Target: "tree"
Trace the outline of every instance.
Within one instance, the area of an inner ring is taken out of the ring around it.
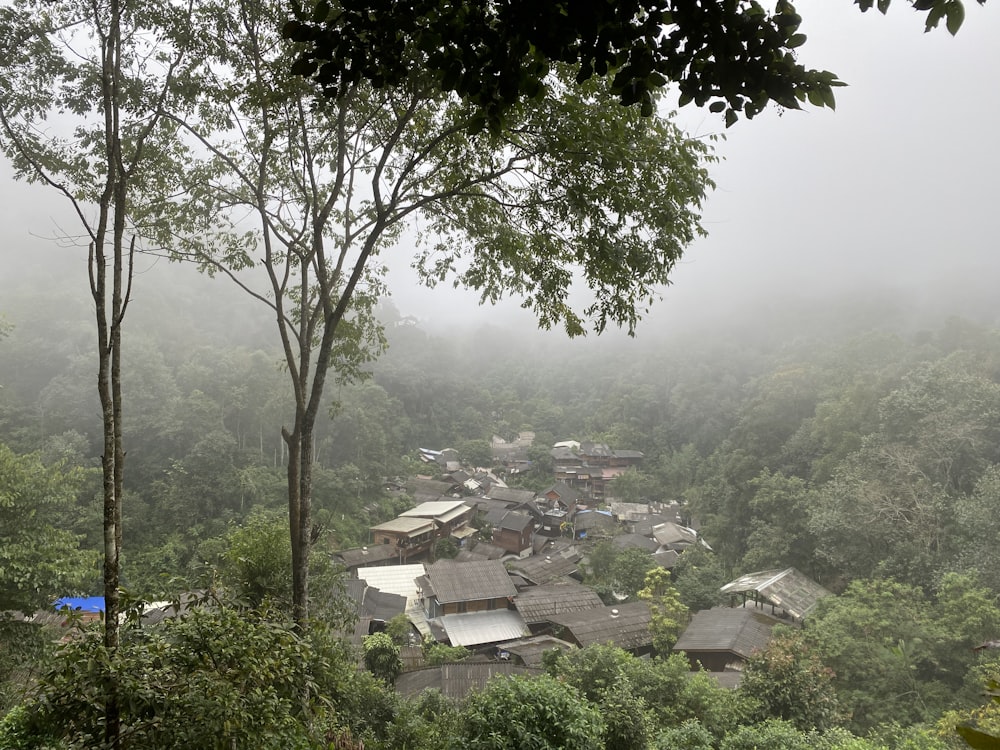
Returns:
[[[365,666],[375,676],[390,685],[394,683],[403,666],[400,657],[400,648],[387,633],[381,632],[366,636],[362,645]]]
[[[224,606],[196,607],[154,629],[124,628],[120,645],[111,657],[116,682],[114,688],[122,698],[123,746],[212,750],[231,747],[294,748],[316,747],[312,722],[322,716],[320,703],[302,704],[300,685],[313,681],[319,655],[313,644],[297,635],[288,623],[253,612]],[[25,704],[17,734],[27,747],[103,747],[103,716],[99,708],[109,683],[105,675],[107,655],[91,631],[64,643],[58,658],[41,678],[36,698]],[[346,657],[341,663],[326,663],[324,672],[346,681],[357,668]]]
[[[640,548],[627,548],[619,551],[615,557],[611,567],[611,577],[610,582],[614,592],[626,597],[634,598],[646,584],[648,574],[658,567],[652,556],[648,551]]]
[[[823,665],[815,651],[811,649],[800,631],[781,629],[774,636],[766,649],[750,656],[738,689],[760,705],[759,719],[774,718],[788,721],[801,731],[818,730],[823,731],[841,722],[843,718],[833,683],[834,672]]]
[[[458,735],[459,745],[470,750],[512,750],[531,747],[540,750],[556,750],[560,748],[574,748],[578,750],[597,750],[602,747],[603,725],[600,712],[573,688],[548,676],[532,677],[499,677],[491,680],[481,692],[471,695],[461,713],[461,728]]]
[[[661,655],[668,654],[687,624],[690,614],[688,609],[681,600],[679,593],[670,580],[670,571],[658,566],[646,571],[643,588],[636,593],[639,599],[649,603],[651,614],[650,629],[652,633],[654,649]]]
[[[188,237],[188,250],[208,267],[246,283],[236,272],[259,263],[269,279],[267,291],[247,290],[273,310],[295,394],[295,420],[285,432],[296,620],[306,621],[314,431],[328,373],[351,378],[381,339],[370,324],[372,304],[383,292],[377,257],[397,239],[405,223],[419,216],[429,244],[414,261],[430,283],[449,278],[480,291],[485,302],[517,293],[545,328],[560,324],[573,336],[584,332],[588,319],[599,332],[611,323],[633,329],[644,308],[667,278],[683,247],[701,232],[696,213],[709,183],[704,167],[711,158],[708,144],[684,138],[669,121],[611,105],[604,79],[577,86],[561,70],[549,96],[520,109],[503,132],[470,134],[477,115],[462,102],[442,95],[432,74],[414,76],[398,86],[373,89],[361,81],[332,102],[313,107],[315,88],[288,74],[299,48],[281,42],[273,30],[285,6],[247,0],[237,6],[205,5],[201,28],[211,30],[201,76],[198,120],[175,118],[194,142],[186,187],[193,198],[178,210],[200,210],[204,229]],[[570,297],[570,286],[583,281],[593,298],[579,307]],[[251,210],[260,226],[247,235],[242,212]]]
[[[384,4],[361,0],[317,0],[285,25],[285,35],[308,45],[293,69],[318,80],[330,97],[338,97],[365,78],[377,87],[398,85],[417,71],[431,71],[444,91],[453,91],[481,108],[480,125],[500,129],[506,115],[522,100],[543,97],[551,68],[560,63],[572,65],[577,82],[586,82],[596,75],[612,78],[612,90],[626,106],[640,101],[643,114],[652,115],[654,93],[671,82],[680,89],[682,106],[688,100],[717,112],[725,111],[727,124],[735,123],[740,113],[751,119],[770,102],[795,110],[807,99],[811,105],[834,107],[833,87],[844,85],[830,72],[806,69],[796,61],[796,51],[807,39],[798,29],[802,20],[789,1],[778,2],[773,14],[754,0],[723,3],[594,0],[584,3],[566,3],[559,0],[509,0],[500,4],[483,0],[463,4],[461,12],[436,0]],[[910,0],[915,9],[927,12],[926,28],[934,28],[943,17],[950,33],[956,33],[965,16],[959,0]],[[874,0],[854,0],[863,11],[875,6]],[[890,0],[878,0],[877,9],[886,13]]]
[[[0,66],[0,147],[11,160],[19,178],[48,185],[70,201],[88,245],[89,282],[96,312],[98,379],[104,437],[103,444],[105,647],[112,651],[118,644],[122,501],[124,486],[123,398],[121,386],[122,326],[131,291],[133,257],[144,241],[159,235],[156,223],[169,182],[164,157],[172,148],[173,136],[161,115],[182,67],[182,56],[174,49],[157,48],[144,19],[167,25],[176,19],[171,5],[144,4],[140,13],[126,0],[91,3],[69,1],[55,4],[28,0],[5,6],[0,13]],[[119,736],[116,698],[112,691],[107,710],[107,741],[118,748]],[[48,127],[49,117],[57,113],[67,119],[64,128],[55,131]]]
[[[85,593],[85,587],[90,581],[95,560],[91,552],[79,549],[79,541],[73,534],[60,527],[60,515],[76,502],[77,495],[87,479],[87,471],[59,463],[47,467],[36,454],[17,456],[5,445],[0,443],[0,613],[20,612],[29,615],[49,607],[61,596]]]

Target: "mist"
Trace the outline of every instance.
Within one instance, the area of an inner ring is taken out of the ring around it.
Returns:
[[[803,64],[834,71],[849,85],[837,90],[837,110],[767,111],[727,130],[719,117],[689,106],[675,116],[694,138],[720,137],[711,174],[717,186],[703,206],[703,225],[709,235],[692,243],[674,270],[673,279],[637,329],[636,343],[709,331],[723,333],[824,318],[821,308],[842,325],[920,328],[956,314],[993,325],[1000,312],[991,287],[999,269],[993,241],[994,175],[1000,172],[1000,148],[989,130],[998,119],[1000,103],[987,93],[1000,71],[993,40],[1000,38],[1000,8],[970,4],[965,25],[954,39],[943,28],[923,34],[922,17],[903,5],[893,6],[887,16],[861,13],[849,3],[802,2],[799,6],[809,40],[800,51]],[[0,253],[4,270],[0,285],[8,290],[40,283],[60,270],[78,274],[81,297],[86,298],[86,249],[68,206],[51,190],[14,181],[9,164],[0,164]],[[414,252],[412,235],[404,235],[398,246],[385,254],[393,306],[431,332],[446,333],[486,326],[529,335],[537,328],[534,318],[514,300],[481,308],[477,294],[442,284],[431,290],[421,286],[409,265]],[[191,267],[181,271],[160,258],[141,259],[134,308],[167,276],[174,285],[182,272],[199,303],[215,297],[240,313],[220,317],[234,326],[266,329],[271,316],[263,306],[237,303],[222,279],[201,279]],[[543,336],[549,344],[566,339],[560,330]],[[620,337],[611,330],[602,341]]]

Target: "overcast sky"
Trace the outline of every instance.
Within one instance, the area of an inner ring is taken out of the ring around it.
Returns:
[[[658,325],[684,325],[701,316],[724,314],[749,300],[778,299],[789,291],[807,299],[847,288],[870,288],[888,284],[930,296],[979,294],[997,279],[997,224],[1000,170],[1000,144],[997,137],[1000,103],[995,88],[1000,76],[1000,1],[982,7],[968,0],[966,24],[954,39],[942,28],[924,35],[921,16],[897,0],[886,18],[873,11],[862,15],[849,0],[803,0],[797,4],[808,40],[799,57],[808,66],[835,71],[850,86],[837,91],[837,110],[770,111],[730,128],[716,152],[725,159],[711,170],[718,187],[705,205],[704,224],[710,235],[689,248],[655,318]],[[6,272],[12,272],[11,252],[30,246],[35,264],[62,263],[67,256],[36,236],[51,236],[65,210],[51,192],[14,184],[6,164],[0,170],[0,250]],[[415,290],[412,276],[404,270],[392,274],[393,297],[401,311],[435,323],[470,319],[475,297],[441,288],[431,293]],[[696,135],[725,131],[718,117],[689,106],[679,114],[681,124]]]

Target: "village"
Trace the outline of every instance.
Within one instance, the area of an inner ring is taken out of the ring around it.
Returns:
[[[610,644],[642,658],[654,655],[653,603],[619,591],[603,598],[583,581],[595,543],[609,541],[618,549],[642,550],[654,566],[670,571],[688,548],[712,549],[680,504],[665,502],[619,502],[609,494],[609,483],[628,468],[641,466],[642,452],[613,449],[602,443],[569,441],[556,444],[551,451],[555,471],[552,485],[542,492],[508,487],[498,474],[509,476],[523,469],[524,451],[535,436],[523,432],[515,442],[495,437],[492,444],[496,472],[466,467],[455,450],[421,450],[427,472],[391,489],[412,498],[414,506],[393,519],[371,527],[371,544],[335,554],[349,576],[348,592],[357,606],[358,619],[353,639],[358,643],[404,617],[411,630],[408,642],[399,648],[403,671],[394,682],[401,695],[414,695],[432,687],[457,700],[482,687],[496,674],[541,674],[544,653]],[[767,647],[774,625],[800,626],[818,601],[831,593],[792,567],[784,570],[748,571],[719,591],[728,604],[692,613],[670,650],[686,654],[692,670],[707,670],[722,687],[737,688],[745,660]],[[428,642],[457,647],[462,661],[427,666],[424,656]]]

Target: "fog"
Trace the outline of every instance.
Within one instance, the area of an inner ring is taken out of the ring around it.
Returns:
[[[860,13],[851,3],[810,1],[798,4],[809,40],[800,52],[806,66],[833,70],[850,86],[837,90],[837,110],[769,111],[726,130],[719,117],[689,106],[676,116],[693,136],[726,135],[715,147],[722,160],[710,170],[717,186],[704,206],[703,225],[710,235],[690,246],[673,274],[673,282],[638,330],[639,342],[666,332],[751,325],[803,315],[803,311],[849,297],[852,310],[897,321],[908,315],[934,320],[955,313],[993,323],[1000,317],[992,288],[998,269],[994,248],[995,176],[1000,173],[1000,148],[994,135],[1000,103],[991,91],[1000,71],[994,40],[1000,39],[1000,7],[968,2],[966,24],[954,39],[942,28],[924,35],[921,16],[899,1],[886,16]],[[67,206],[52,190],[15,183],[7,163],[0,165],[0,258],[4,266],[2,286],[36,283],[58,267],[79,270],[81,296],[86,296],[85,249],[64,238],[78,231]],[[533,318],[512,301],[495,308],[479,308],[476,295],[442,285],[434,290],[420,289],[408,264],[413,250],[407,237],[386,258],[394,304],[402,314],[416,317],[431,331],[488,324],[527,332],[535,329]],[[167,264],[145,259],[137,295],[151,285]],[[223,280],[190,282],[208,290]]]

